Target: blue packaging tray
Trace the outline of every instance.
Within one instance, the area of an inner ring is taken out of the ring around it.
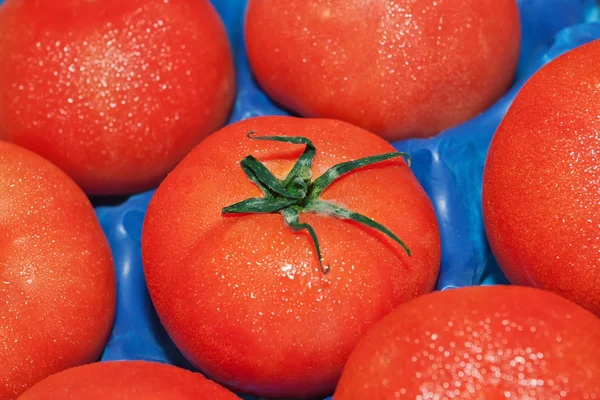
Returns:
[[[408,152],[414,159],[413,170],[434,203],[440,226],[443,251],[441,272],[437,286],[438,290],[469,285],[507,283],[491,255],[484,233],[480,206],[482,174],[485,157],[492,135],[518,91],[528,78],[543,65],[566,51],[600,37],[600,9],[596,0],[520,0],[523,34],[520,62],[514,87],[491,108],[476,118],[430,139],[407,140],[393,144],[397,149]],[[112,247],[117,275],[118,293],[117,313],[113,332],[102,356],[102,360],[147,360],[168,363],[192,369],[170,340],[154,310],[145,285],[140,250],[140,239],[145,210],[153,192],[146,192],[122,201],[115,199],[96,206],[97,214]],[[229,123],[259,115],[288,115],[269,100],[252,79],[244,49],[243,24],[247,0],[212,0],[227,26],[235,57],[237,69],[238,97]]]

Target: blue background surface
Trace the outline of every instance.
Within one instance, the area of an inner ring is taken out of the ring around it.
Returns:
[[[414,158],[413,170],[434,203],[440,225],[443,248],[442,267],[437,289],[480,284],[493,284],[506,282],[494,261],[485,238],[481,215],[481,181],[486,152],[494,132],[519,89],[532,74],[545,64],[566,51],[600,37],[600,12],[596,0],[519,0],[524,28],[520,63],[515,84],[507,94],[486,112],[470,121],[430,139],[409,140],[393,144],[398,150],[407,151]],[[141,261],[140,240],[144,214],[152,192],[133,196],[121,203],[122,199],[97,207],[97,214],[110,242],[115,260],[118,284],[118,301],[116,319],[112,334],[101,360],[141,359],[169,363],[192,369],[177,350],[162,327],[153,308],[146,289]],[[243,23],[246,0],[212,0],[228,28],[236,60],[238,84],[238,97],[229,122],[233,122],[259,115],[288,115],[270,101],[252,79],[243,46]]]

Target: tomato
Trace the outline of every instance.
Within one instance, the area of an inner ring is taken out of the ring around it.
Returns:
[[[600,170],[598,161],[600,152],[600,69],[600,40],[568,52],[543,68],[527,82],[515,100],[493,138],[485,167],[483,189],[483,212],[486,230],[492,250],[500,266],[511,282],[551,290],[576,302],[600,316]]]
[[[511,84],[517,65],[521,38],[519,12],[515,0],[250,0],[246,20],[246,40],[248,56],[255,76],[266,92],[277,102],[302,116],[340,119],[362,127],[390,140],[430,136],[472,118],[496,101]]]
[[[100,355],[111,329],[115,310],[115,277],[110,249],[88,199],[70,178],[48,161],[33,153],[15,145],[0,140],[0,400],[13,399],[26,388],[49,375],[67,368],[96,360]]]
[[[202,375],[172,366],[158,363],[141,361],[120,361],[95,363],[66,370],[50,377],[37,384],[20,396],[18,400],[123,400],[127,399],[154,400],[194,400],[198,399],[223,400],[240,400],[233,393],[206,379]]]
[[[0,138],[26,147],[47,158],[69,174],[87,193],[104,195],[131,193],[157,186],[167,173],[205,136],[221,126],[225,121],[234,97],[235,84],[232,58],[226,33],[212,5],[206,0],[111,0],[93,1],[71,0],[7,0],[0,8]]]
[[[142,234],[142,250],[145,274],[151,296],[160,318],[174,342],[190,361],[209,376],[230,387],[261,396],[280,398],[307,398],[332,393],[348,355],[359,338],[369,327],[399,304],[434,289],[440,262],[440,241],[436,218],[430,201],[407,165],[387,142],[373,134],[341,121],[284,117],[259,117],[228,126],[208,137],[187,156],[163,182],[150,202]],[[260,180],[253,184],[241,166],[254,172],[258,161],[274,174],[273,188],[289,174],[295,176],[286,187],[299,196],[287,209],[258,214],[243,209],[274,201],[287,202],[286,197],[265,194],[261,199]],[[319,178],[335,164],[382,153],[392,158],[377,164],[347,173],[327,187],[319,200],[313,200],[322,182]],[[387,227],[410,251],[411,255],[395,240],[369,226],[351,220],[352,212],[343,213],[344,221],[334,217],[337,207],[357,212]],[[296,140],[297,144],[263,140],[273,134],[284,140]],[[317,239],[311,237],[302,224],[309,224]],[[253,197],[260,197],[242,204],[237,203]],[[314,162],[305,164],[315,152]]]
[[[350,356],[335,394],[335,400],[372,399],[521,399],[600,399],[600,320],[588,311],[552,293],[531,288],[514,286],[456,288],[430,294],[402,305],[382,320],[363,337]]]

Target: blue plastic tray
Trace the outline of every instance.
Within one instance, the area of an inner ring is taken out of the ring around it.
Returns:
[[[596,0],[520,0],[523,25],[523,39],[520,63],[515,85],[499,102],[478,117],[431,139],[406,141],[394,143],[396,148],[410,153],[414,160],[413,170],[432,200],[439,220],[443,247],[442,267],[437,288],[442,289],[470,285],[504,283],[505,279],[497,267],[490,252],[483,230],[480,201],[482,174],[485,157],[492,135],[522,84],[543,65],[566,51],[600,37],[600,11]],[[97,214],[111,244],[116,266],[118,285],[118,301],[116,319],[112,334],[101,360],[142,359],[169,363],[192,369],[177,350],[162,327],[149,298],[144,279],[140,250],[140,237],[145,210],[153,192],[148,192],[131,197],[122,204],[115,200],[112,205],[97,206]],[[286,115],[287,113],[275,106],[257,86],[249,70],[243,44],[243,24],[246,0],[213,0],[226,25],[236,58],[238,85],[238,96],[230,123],[258,115]]]

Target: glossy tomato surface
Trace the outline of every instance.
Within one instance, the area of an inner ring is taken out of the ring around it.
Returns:
[[[233,100],[235,87],[232,58],[225,30],[216,12],[207,0],[108,0],[96,1],[74,0],[7,0],[0,8],[0,138],[22,145],[44,156],[64,170],[89,194],[113,194],[134,193],[157,186],[164,177],[194,145],[225,122]]]
[[[600,320],[588,311],[557,295],[537,289],[514,286],[493,286],[464,288],[432,293],[402,305],[385,318],[363,337],[351,355],[334,396],[335,400],[396,399],[576,399],[580,400],[600,398]]]
[[[600,68],[600,41],[596,41],[572,51],[552,62],[537,73],[522,89],[493,138],[485,167],[483,191],[483,206],[485,225],[491,247],[503,270],[512,283],[535,286],[553,291],[580,304],[600,316]]]
[[[15,145],[0,141],[0,400],[11,400],[28,387],[49,375],[70,367],[96,360],[100,356],[111,329],[115,310],[115,277],[110,249],[87,198],[69,177],[52,164],[31,152]]]
[[[511,84],[517,67],[521,37],[519,13],[516,0],[250,0],[246,20],[246,41],[249,59],[255,76],[265,91],[277,102],[302,116],[334,118],[355,124],[391,140],[430,136],[474,117],[498,100]]]
[[[329,187],[322,197],[372,218],[386,226],[404,240],[412,252],[410,258],[395,241],[369,228],[325,215],[303,214],[300,221],[311,224],[318,235],[325,264],[331,268],[328,275],[322,273],[309,234],[289,229],[280,214],[223,216],[222,208],[251,197],[261,196],[261,192],[243,172],[239,161],[252,154],[280,179],[287,175],[305,146],[252,140],[246,136],[249,131],[256,131],[256,136],[267,135],[304,136],[313,141],[317,149],[312,176],[318,177],[335,164],[367,156],[395,151],[387,142],[373,134],[341,121],[260,116],[227,127],[208,137],[187,156],[159,187],[148,208],[142,238],[142,250],[146,279],[154,305],[171,338],[192,363],[217,381],[241,391],[279,398],[305,398],[332,393],[348,355],[360,336],[378,320],[399,304],[434,289],[440,263],[440,241],[436,219],[430,201],[403,160],[393,160],[351,172]]]
[[[47,378],[31,388],[18,398],[20,400],[175,400],[240,400],[237,396],[199,374],[175,367],[159,363],[138,361],[96,363],[70,369]]]

